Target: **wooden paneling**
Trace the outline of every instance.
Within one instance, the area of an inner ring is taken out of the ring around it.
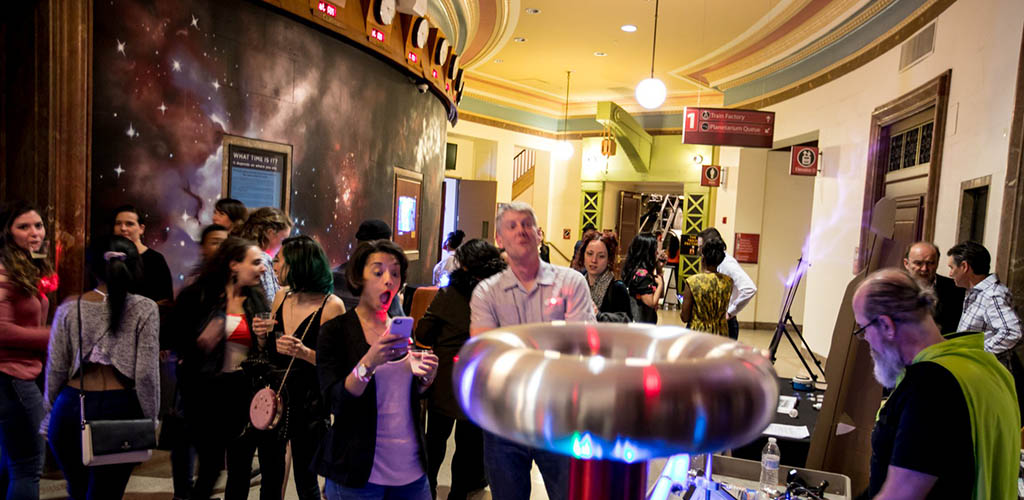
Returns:
[[[2,124],[0,134],[0,191],[4,199],[24,199],[37,205],[44,213],[52,254],[60,257],[58,270],[61,281],[56,304],[67,295],[80,292],[83,285],[83,257],[88,225],[88,178],[90,155],[91,58],[92,0],[49,0],[37,2],[17,2],[10,5],[3,23],[3,73]]]
[[[931,158],[928,174],[928,185],[924,200],[922,231],[922,240],[933,240],[938,191],[943,154],[946,119],[952,70],[948,70],[937,77],[908,93],[875,109],[872,115],[866,173],[862,222],[858,258],[858,271],[867,265],[866,259],[869,249],[870,238],[868,229],[875,203],[883,197],[887,167],[889,137],[889,126],[901,120],[914,115],[929,107],[934,105],[934,125]]]
[[[1024,177],[1024,38],[1022,38],[1017,74],[1017,78],[1009,139],[1007,170],[1004,186],[1001,223],[999,229],[999,234],[996,265],[995,269],[998,275],[1008,287],[1013,295],[1014,303],[1018,315],[1024,314],[1024,240],[1024,189],[1019,185]]]

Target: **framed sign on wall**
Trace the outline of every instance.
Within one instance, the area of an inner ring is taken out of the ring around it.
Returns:
[[[393,214],[393,241],[400,246],[410,261],[418,260],[419,252],[420,215],[422,174],[409,170],[395,167],[395,180]]]
[[[223,135],[222,183],[221,196],[241,200],[249,209],[269,206],[278,208],[290,214],[290,197],[292,145],[230,135]]]

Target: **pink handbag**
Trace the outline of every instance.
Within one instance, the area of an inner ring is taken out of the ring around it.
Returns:
[[[284,411],[284,407],[280,395],[291,368],[295,360],[295,356],[293,355],[285,372],[277,391],[273,390],[269,385],[257,391],[251,400],[249,414],[251,425],[258,430],[271,430],[280,422]],[[311,318],[299,339],[301,343],[317,315],[316,314]],[[331,294],[327,294],[317,312],[323,308]]]

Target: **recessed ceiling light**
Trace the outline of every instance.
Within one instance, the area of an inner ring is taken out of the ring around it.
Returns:
[[[526,8],[525,11],[529,14],[537,14],[541,13],[541,10],[536,8]]]
[[[629,24],[625,24],[627,25],[622,25],[620,28],[622,31],[631,33],[637,31],[637,27],[635,25]]]
[[[597,52],[594,52],[594,56],[601,57],[607,56],[607,53],[599,51],[595,51]]]
[[[502,59],[496,59],[492,62],[500,64],[504,62],[504,60]]]
[[[523,43],[527,41],[528,40],[524,37],[516,37],[512,40],[515,42],[519,43]]]

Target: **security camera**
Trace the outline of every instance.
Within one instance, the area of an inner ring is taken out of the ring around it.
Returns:
[[[418,83],[416,87],[419,93],[424,94],[428,91],[429,88],[427,83]]]

